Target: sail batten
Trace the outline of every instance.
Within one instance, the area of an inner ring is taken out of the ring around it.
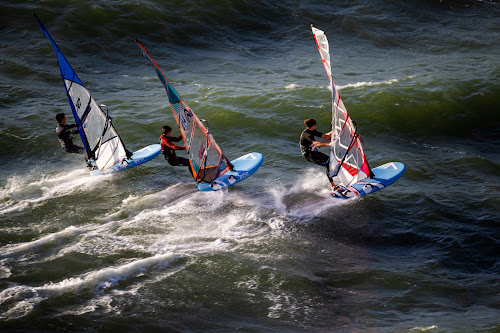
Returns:
[[[188,155],[193,176],[196,182],[203,182],[210,183],[230,169],[231,165],[214,139],[202,122],[190,108],[171,84],[152,57],[148,53],[142,44],[137,39],[136,41],[143,54],[153,65],[156,73],[163,85],[167,94],[173,115],[181,133]]]
[[[357,133],[356,126],[350,117],[338,92],[335,86],[332,75],[328,39],[323,31],[311,26],[320,55],[332,88],[332,134],[330,150],[330,177],[338,176],[341,184],[347,187],[361,180],[371,176],[371,171],[368,165],[360,136]]]

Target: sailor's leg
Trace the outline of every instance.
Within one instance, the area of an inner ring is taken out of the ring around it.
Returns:
[[[318,151],[314,151],[310,154],[311,159],[307,159],[314,163],[325,167],[325,169],[326,175],[330,183],[330,186],[332,190],[335,188],[335,184],[332,177],[330,177],[329,173],[330,157],[327,155]]]
[[[77,145],[66,146],[66,152],[71,153],[85,153],[85,149],[83,147],[75,146]]]
[[[182,157],[177,157],[178,162],[179,164],[177,165],[188,166],[189,171],[192,176],[194,176],[190,164],[189,159]]]
[[[170,165],[175,166],[188,166],[190,172],[192,176],[193,174],[190,165],[189,160],[186,158],[177,156],[174,158],[168,158],[167,160]]]

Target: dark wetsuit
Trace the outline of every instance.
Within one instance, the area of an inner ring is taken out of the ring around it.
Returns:
[[[56,131],[57,136],[62,147],[66,152],[71,153],[82,153],[85,151],[83,147],[76,146],[73,142],[72,134],[78,134],[78,130],[69,130],[78,126],[75,124],[72,125],[62,124],[59,123],[57,126]]]
[[[332,178],[329,175],[329,165],[330,160],[329,156],[317,150],[315,144],[314,146],[315,137],[321,138],[323,134],[316,130],[311,130],[306,128],[301,134],[299,143],[302,154],[308,161],[326,167],[326,174],[330,182],[333,182]]]
[[[177,142],[181,140],[183,136],[175,137],[168,137],[164,135],[160,135],[160,141],[162,153],[169,164],[173,166],[177,166],[181,165],[184,166],[188,166],[191,174],[193,173],[191,169],[189,160],[186,158],[177,156],[174,150],[184,150],[186,147],[174,145],[171,141]]]

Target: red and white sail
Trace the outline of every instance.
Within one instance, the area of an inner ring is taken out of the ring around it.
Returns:
[[[330,159],[330,176],[338,176],[340,179],[340,183],[346,187],[370,176],[371,172],[364,153],[362,142],[359,135],[356,131],[356,127],[349,115],[337,90],[333,81],[331,67],[328,41],[324,32],[311,26],[322,61],[331,84],[332,92],[332,131]]]

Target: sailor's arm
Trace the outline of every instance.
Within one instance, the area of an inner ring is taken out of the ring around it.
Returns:
[[[184,150],[185,148],[184,146],[180,146],[170,143],[168,143],[165,145],[171,149],[176,150]]]
[[[62,136],[70,134],[77,134],[79,133],[78,129],[72,130],[70,129],[78,126],[75,124],[72,125],[68,125],[64,126],[61,127],[58,133],[59,136]]]
[[[329,131],[331,132],[326,133],[321,136],[322,139],[327,140],[325,139],[330,139],[331,137],[331,133],[333,132]]]
[[[329,141],[327,142],[323,142],[315,141],[313,142],[316,147],[325,147],[330,146],[330,142]]]

